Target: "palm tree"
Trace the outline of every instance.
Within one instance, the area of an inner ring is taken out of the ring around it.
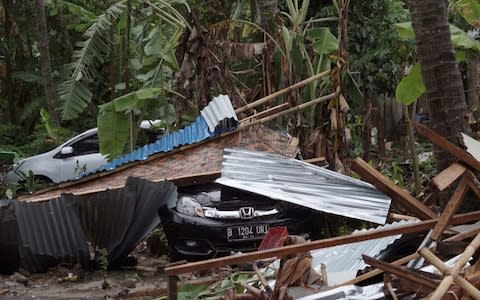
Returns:
[[[455,51],[452,45],[447,14],[446,1],[430,0],[417,1],[409,0],[408,4],[412,17],[412,24],[415,34],[417,51],[426,90],[426,98],[429,105],[431,128],[446,137],[450,142],[457,143],[457,137],[460,132],[471,132],[467,120],[467,111],[463,84],[460,72],[455,59]],[[439,149],[435,149],[435,155],[437,162],[437,170],[442,170],[452,162],[453,158]]]

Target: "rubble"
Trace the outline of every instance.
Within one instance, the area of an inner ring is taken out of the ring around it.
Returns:
[[[166,267],[165,271],[169,279],[169,299],[176,299],[177,283],[177,275],[185,273],[261,260],[274,257],[281,258],[283,268],[293,258],[287,274],[280,268],[275,274],[276,283],[274,293],[267,299],[289,299],[294,293],[296,299],[379,299],[387,296],[397,299],[405,297],[437,299],[446,299],[447,294],[455,300],[467,296],[480,300],[480,261],[475,253],[480,246],[480,226],[476,225],[460,230],[453,225],[473,223],[480,220],[480,211],[458,214],[458,209],[470,189],[476,198],[480,198],[480,183],[476,175],[480,168],[480,163],[467,152],[459,148],[421,124],[417,124],[417,131],[436,145],[449,152],[459,160],[430,180],[429,188],[435,192],[442,191],[453,186],[455,191],[439,216],[436,212],[436,208],[431,208],[429,201],[423,203],[384,177],[377,171],[359,158],[352,161],[352,169],[364,179],[392,198],[393,202],[405,211],[421,219],[397,226],[353,233],[346,236],[336,237],[250,253],[198,262]],[[429,232],[415,253],[407,254],[391,263],[363,254],[363,260],[374,269],[335,286],[327,286],[327,278],[318,277],[321,283],[313,292],[310,288],[309,295],[298,296],[298,286],[304,288],[309,286],[307,281],[301,280],[312,265],[311,252],[322,248],[326,251],[331,251],[340,245],[349,245],[352,243],[414,232]],[[383,273],[383,282],[360,287],[354,285]],[[469,152],[480,148],[480,143],[468,138]],[[224,299],[235,299],[231,294],[225,294]],[[430,264],[430,268],[423,267]],[[265,299],[264,295],[258,299]],[[296,285],[295,289],[289,286]],[[245,289],[246,294],[250,289]]]

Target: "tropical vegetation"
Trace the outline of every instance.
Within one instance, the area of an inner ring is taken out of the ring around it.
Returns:
[[[140,121],[146,119],[162,120],[160,126],[168,131],[178,129],[192,121],[203,107],[217,94],[227,93],[236,108],[326,70],[332,75],[273,101],[270,106],[286,102],[297,105],[339,89],[342,93],[330,102],[322,103],[275,121],[291,134],[300,138],[303,157],[326,156],[334,169],[346,171],[344,161],[348,156],[361,155],[368,158],[373,149],[378,149],[381,157],[385,155],[385,103],[394,98],[404,105],[404,120],[413,118],[422,101],[431,101],[428,84],[424,84],[421,76],[425,62],[425,53],[415,50],[415,38],[419,46],[418,18],[424,8],[410,1],[390,0],[355,1],[341,0],[200,1],[196,0],[38,0],[32,1],[2,0],[0,19],[0,71],[1,79],[0,112],[0,151],[14,151],[21,157],[42,152],[53,147],[70,136],[92,127],[99,127],[100,150],[111,159],[134,149]],[[446,31],[455,48],[457,61],[466,66],[476,62],[480,46],[477,40],[480,10],[474,0],[451,0],[448,7],[440,7],[439,12],[448,10],[450,24]],[[462,108],[466,115],[479,103],[475,98]],[[435,6],[437,1],[431,0],[428,5]],[[441,109],[450,104],[442,101]],[[415,149],[415,141],[410,136],[411,144]],[[463,122],[458,128],[467,129]],[[372,136],[372,129],[379,133]],[[458,101],[466,103],[461,96]]]

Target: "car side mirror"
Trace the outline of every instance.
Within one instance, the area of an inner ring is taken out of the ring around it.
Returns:
[[[67,147],[63,147],[60,152],[62,157],[67,157],[72,156],[73,152],[73,147],[69,146],[65,146]]]

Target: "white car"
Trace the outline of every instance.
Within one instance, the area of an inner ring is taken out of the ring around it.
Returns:
[[[97,128],[93,128],[76,136],[52,150],[44,153],[19,160],[3,178],[4,182],[8,184],[15,184],[23,180],[25,176],[29,176],[31,170],[33,176],[39,181],[50,183],[57,183],[75,178],[80,175],[90,172],[107,163],[107,161],[103,155],[99,153],[99,145],[97,132]],[[150,143],[160,136],[162,132],[157,130],[150,130],[151,126],[159,121],[142,121],[140,128],[147,134]]]
[[[74,137],[51,151],[19,160],[5,176],[4,181],[8,184],[13,184],[21,181],[24,176],[29,176],[29,171],[32,171],[33,175],[39,180],[56,183],[74,178],[82,173],[91,171],[99,167],[107,162],[105,158],[99,152],[99,147],[97,129],[94,128]]]

